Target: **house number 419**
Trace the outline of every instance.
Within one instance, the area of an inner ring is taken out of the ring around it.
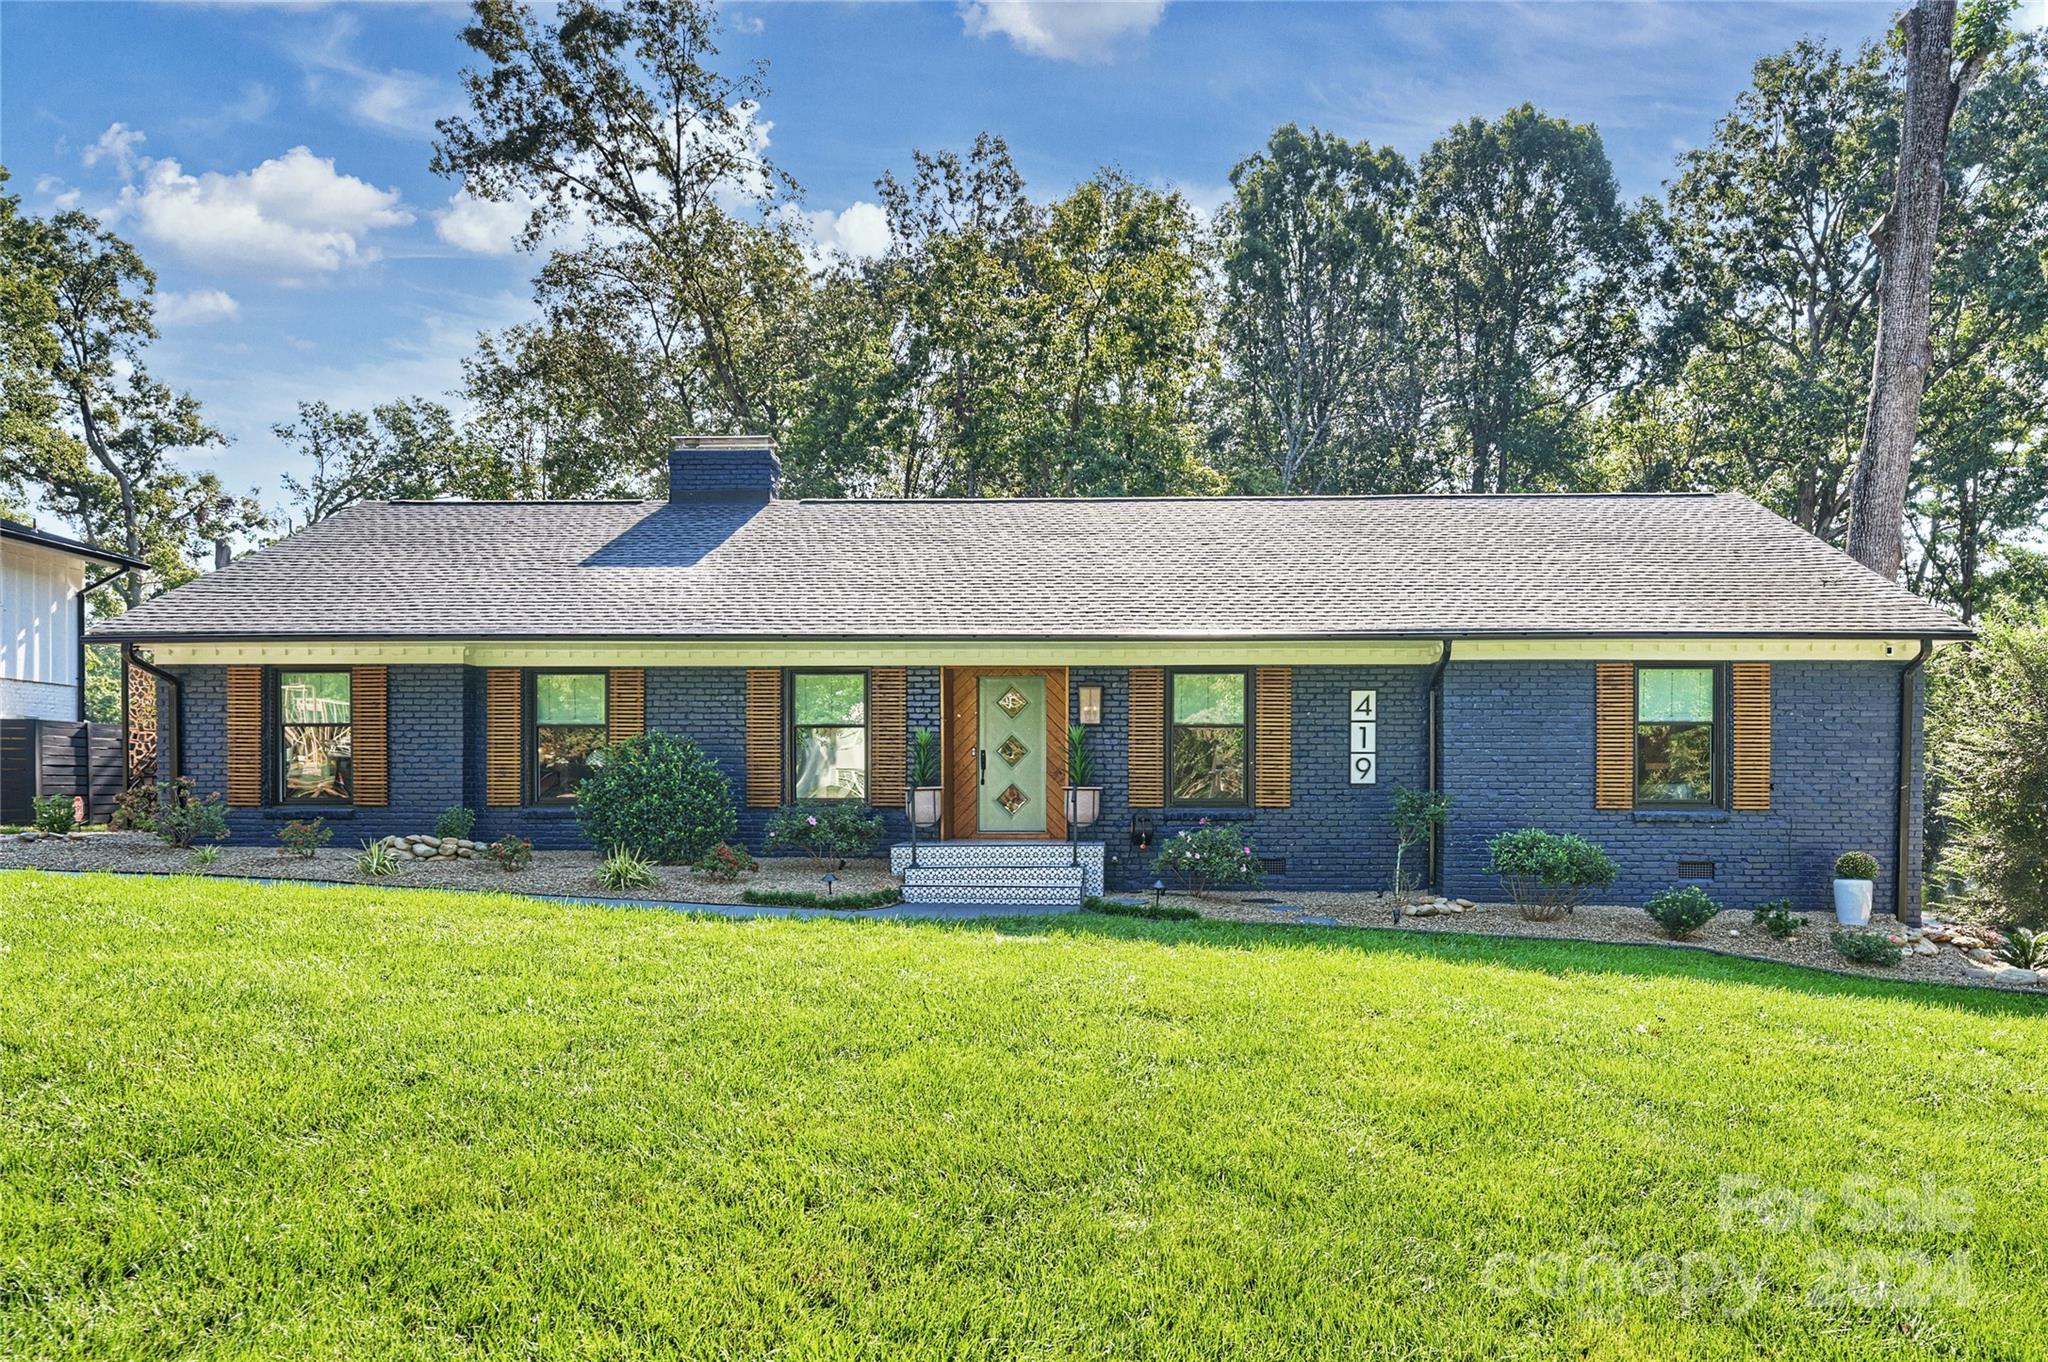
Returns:
[[[1354,785],[1370,785],[1376,783],[1376,698],[1377,690],[1359,689],[1350,691],[1349,732],[1350,783]]]

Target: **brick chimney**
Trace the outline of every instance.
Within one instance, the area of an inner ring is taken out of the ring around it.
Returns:
[[[781,466],[773,440],[762,435],[685,435],[674,438],[669,457],[669,500],[673,503],[702,502],[766,503],[774,498],[780,482]]]

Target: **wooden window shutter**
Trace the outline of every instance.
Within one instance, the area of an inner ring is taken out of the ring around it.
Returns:
[[[351,749],[353,761],[352,799],[357,806],[381,807],[389,805],[388,668],[382,664],[351,667]]]
[[[1602,663],[1597,665],[1596,694],[1596,776],[1595,807],[1602,810],[1627,810],[1633,807],[1635,768],[1636,702],[1635,671],[1632,663]]]
[[[745,790],[747,807],[777,807],[782,801],[782,677],[779,670],[771,669],[748,669],[746,680]]]
[[[609,671],[607,682],[607,713],[608,741],[616,743],[642,736],[646,731],[646,680],[644,668],[616,668]]]
[[[515,668],[493,668],[487,672],[486,804],[493,807],[517,807],[523,802],[523,685],[521,672]]]
[[[902,807],[907,781],[907,671],[901,668],[872,669],[868,674],[867,801],[873,807]]]
[[[1771,731],[1771,671],[1768,663],[1734,664],[1731,669],[1732,755],[1732,808],[1738,811],[1767,811],[1771,806],[1772,766]]]
[[[259,666],[231,666],[227,668],[227,802],[230,807],[259,807],[263,804],[264,759],[264,669]]]
[[[1165,762],[1165,675],[1162,668],[1132,668],[1128,674],[1129,710],[1128,714],[1127,803],[1131,808],[1162,808],[1165,804],[1166,783]]]
[[[1292,669],[1287,667],[1262,667],[1254,672],[1255,715],[1254,806],[1266,808],[1285,808],[1291,805]]]

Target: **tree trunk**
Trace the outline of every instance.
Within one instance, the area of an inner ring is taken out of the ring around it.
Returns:
[[[1931,354],[1929,326],[1933,264],[1944,189],[1944,170],[1949,128],[1961,87],[1951,73],[1955,0],[1918,0],[1900,21],[1906,40],[1905,104],[1894,201],[1877,228],[1881,266],[1879,328],[1863,440],[1852,484],[1848,552],[1887,580],[1897,576],[1903,552],[1903,524],[1911,458]]]

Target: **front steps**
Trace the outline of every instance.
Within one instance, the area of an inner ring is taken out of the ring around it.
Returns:
[[[1004,842],[919,842],[914,867],[911,846],[904,842],[891,847],[891,871],[903,878],[903,898],[906,903],[1080,906],[1085,898],[1103,893],[1104,847],[1102,843]]]

